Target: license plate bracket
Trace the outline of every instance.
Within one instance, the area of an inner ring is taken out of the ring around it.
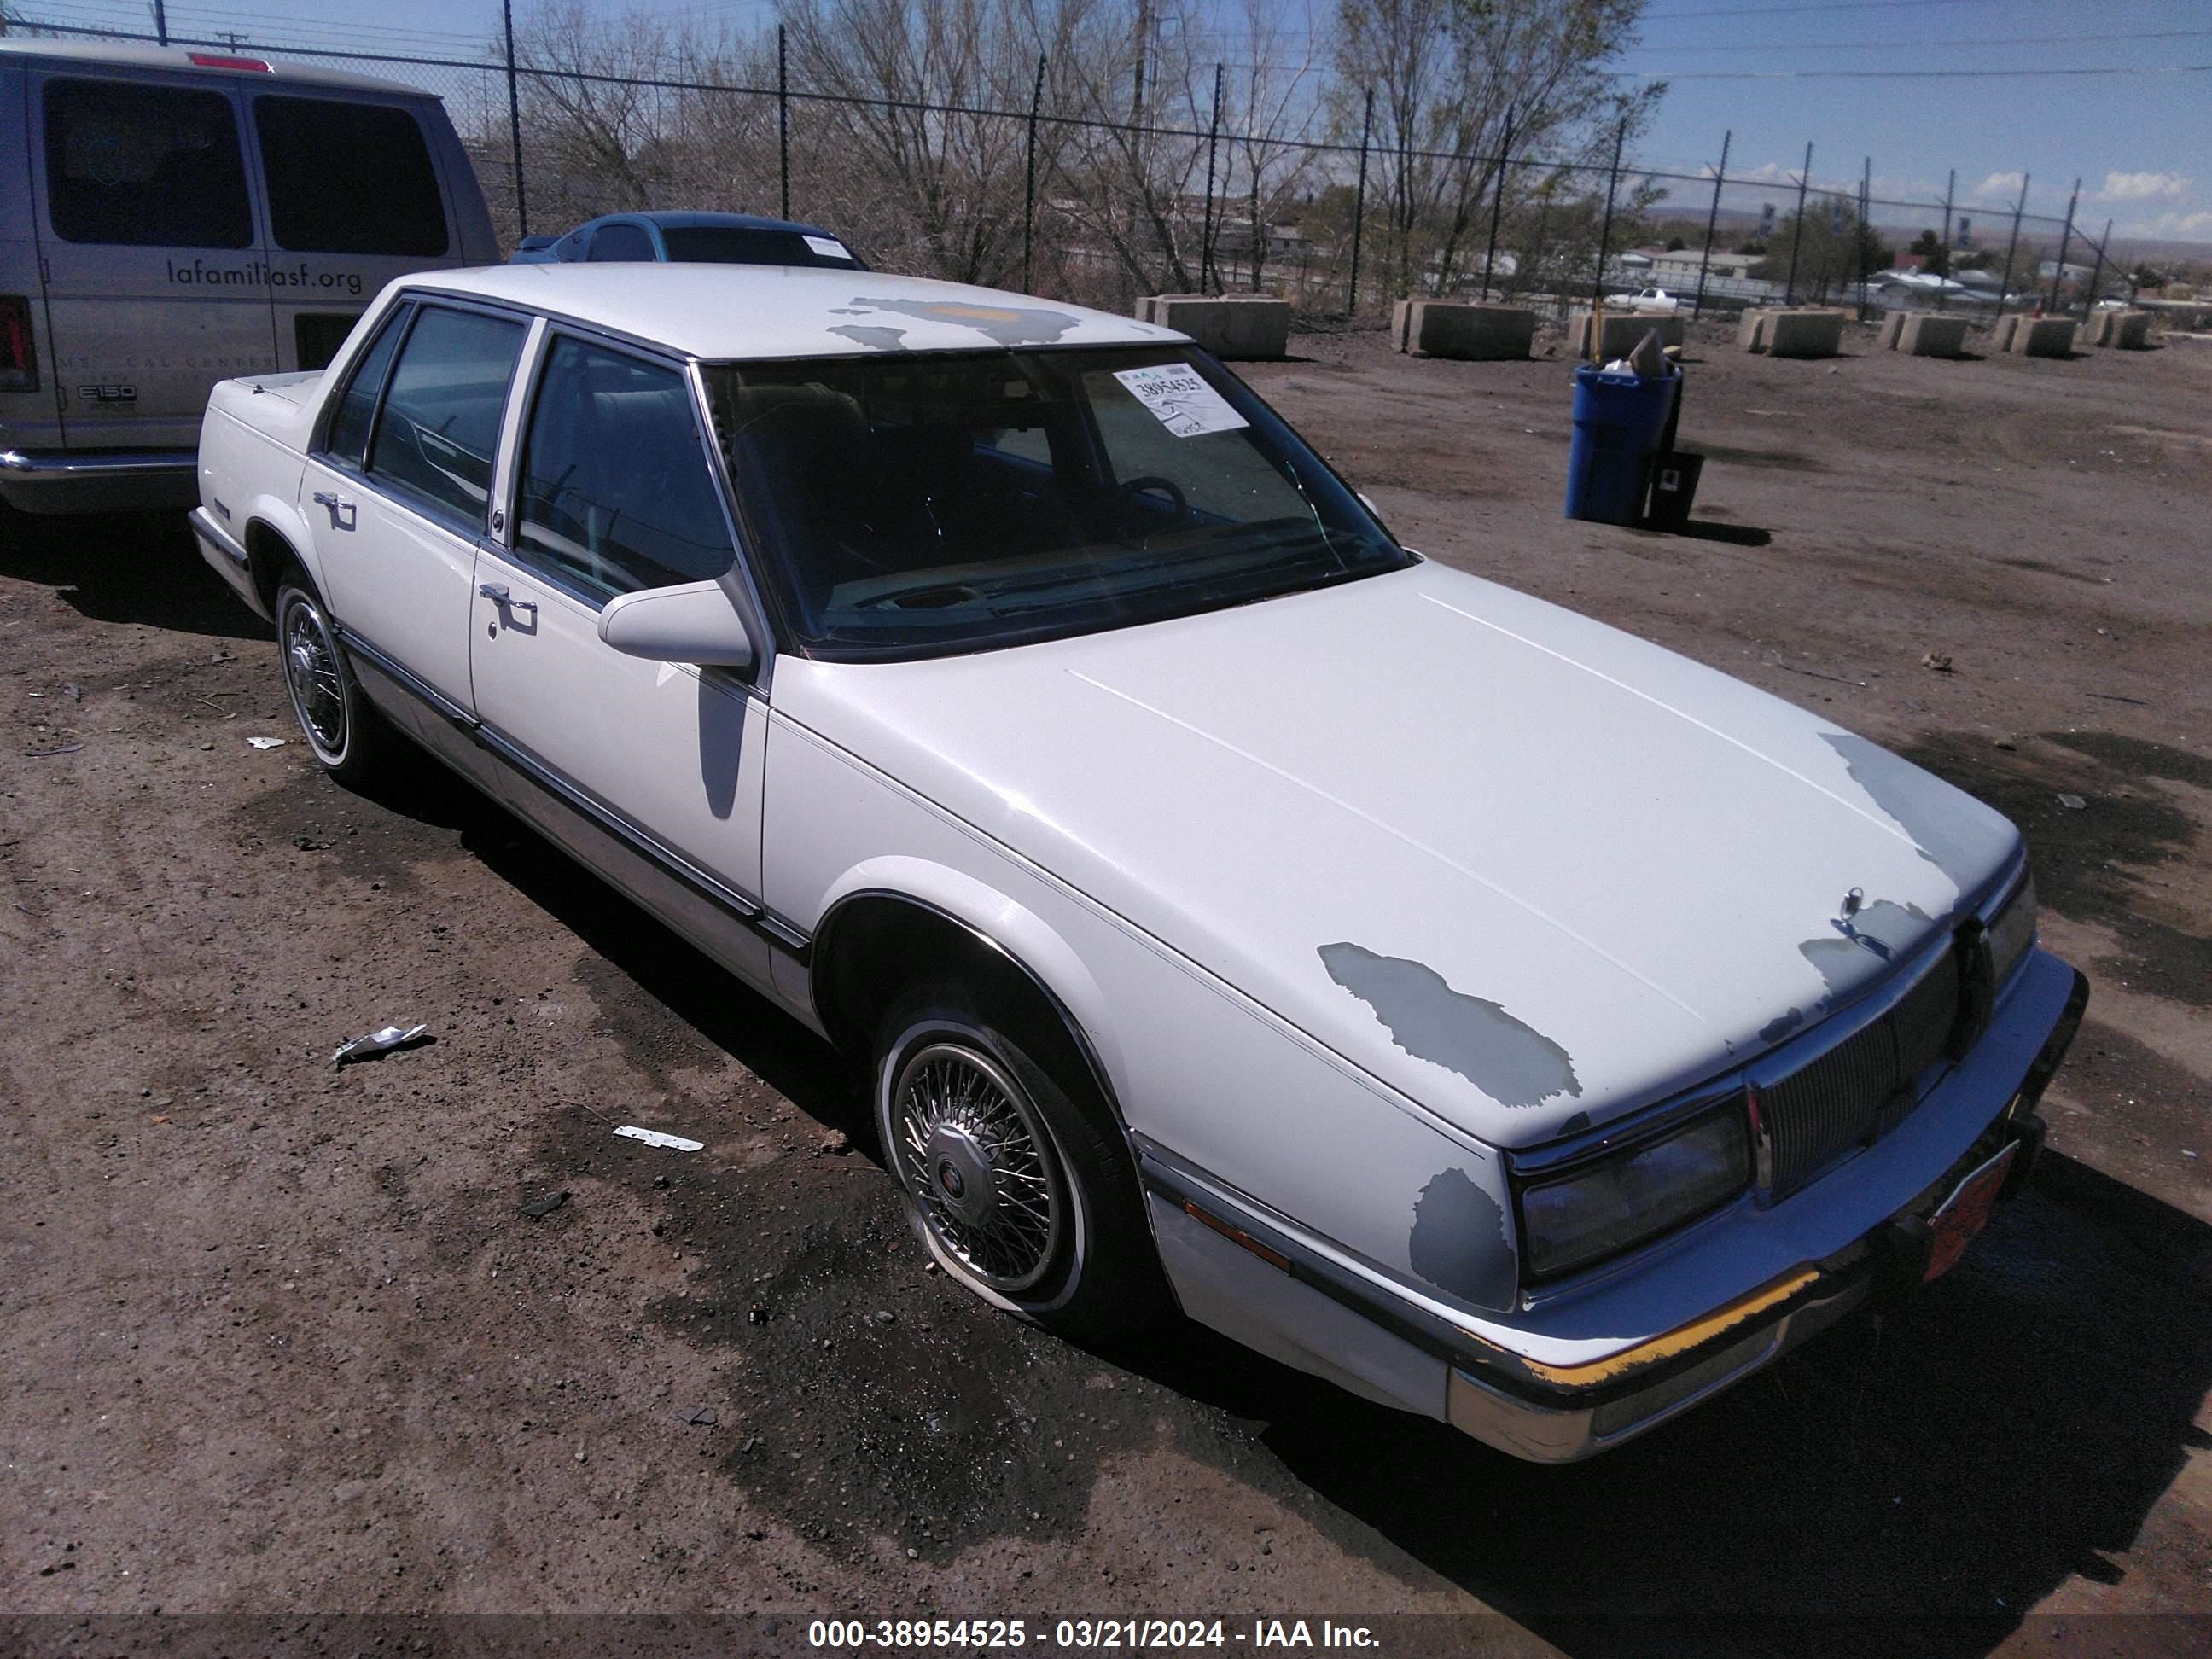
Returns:
[[[1968,1244],[1984,1228],[2020,1146],[2014,1140],[1964,1176],[1930,1218],[1931,1248],[1923,1282],[1933,1281],[1955,1264]]]

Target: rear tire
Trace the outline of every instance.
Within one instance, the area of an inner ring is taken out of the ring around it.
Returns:
[[[1144,1200],[1118,1128],[1088,1076],[1059,1078],[1035,1055],[1050,1045],[1024,1041],[1013,1023],[978,1009],[963,987],[945,982],[915,989],[897,999],[881,1023],[874,1051],[873,1105],[883,1152],[918,1234],[944,1271],[988,1302],[1081,1342],[1107,1342],[1149,1326],[1169,1307],[1169,1297],[1143,1209]]]
[[[286,686],[300,728],[319,766],[348,787],[358,787],[389,772],[398,738],[363,694],[338,645],[318,596],[295,566],[281,579],[274,605],[278,646]]]

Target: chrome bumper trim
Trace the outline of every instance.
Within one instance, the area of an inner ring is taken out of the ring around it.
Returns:
[[[44,481],[191,477],[198,460],[192,451],[96,452],[46,453],[10,449],[0,452],[0,469]]]

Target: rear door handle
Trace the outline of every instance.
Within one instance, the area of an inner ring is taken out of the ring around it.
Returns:
[[[513,599],[508,588],[501,584],[486,581],[479,584],[478,594],[493,601],[503,610],[518,612],[526,611],[534,616],[538,608],[534,601]]]
[[[315,491],[312,495],[313,501],[328,510],[332,528],[350,530],[356,526],[356,505],[329,491]]]

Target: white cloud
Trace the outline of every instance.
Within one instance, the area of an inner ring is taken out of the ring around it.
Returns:
[[[2025,181],[2024,174],[2017,171],[1992,173],[1970,194],[1981,198],[2016,198]]]
[[[2125,236],[2186,240],[2204,240],[2212,241],[2212,211],[2179,212],[2170,211],[2153,218],[2126,222],[2119,228],[2118,234]]]
[[[2130,200],[2181,200],[2189,193],[2192,180],[2187,177],[2168,173],[2123,173],[2109,172],[2104,187],[2098,194],[2100,199],[2115,201]]]

